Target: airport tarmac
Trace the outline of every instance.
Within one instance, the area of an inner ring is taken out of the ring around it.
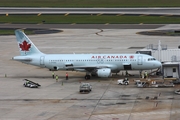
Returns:
[[[149,120],[180,120],[180,103],[179,105],[180,96],[175,94],[174,95],[174,90],[180,88],[179,84],[172,88],[136,88],[131,78],[130,86],[121,86],[116,84],[116,80],[123,77],[121,71],[118,75],[111,78],[93,78],[87,81],[84,78],[85,73],[69,71],[69,80],[65,80],[65,71],[58,71],[54,72],[60,76],[58,83],[51,77],[52,73],[48,70],[24,64],[11,60],[12,57],[20,54],[14,34],[10,36],[0,36],[0,53],[1,57],[0,62],[0,83],[1,81],[0,90],[0,120],[80,120],[142,120],[140,119]],[[165,36],[150,36],[135,34],[138,32],[152,29],[60,29],[64,31],[62,32],[54,34],[36,35],[30,35],[28,36],[41,51],[45,53],[134,53],[141,48],[145,47],[149,44],[153,44],[157,45],[159,40],[164,44],[168,45],[168,48],[177,48],[180,43],[179,37]],[[92,91],[88,94],[79,94],[79,86],[81,82],[88,82],[92,84]],[[41,84],[41,88],[27,88],[23,86],[24,80],[25,78]],[[136,79],[138,79],[138,71],[131,71],[130,73],[135,75]],[[166,25],[158,29],[162,29],[168,27],[172,29],[171,25]],[[157,97],[157,100],[152,98]]]

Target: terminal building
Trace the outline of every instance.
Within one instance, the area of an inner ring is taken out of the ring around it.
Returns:
[[[168,50],[167,45],[162,45],[161,46],[160,41],[158,45],[149,44],[151,45],[149,45],[145,48],[135,52],[138,54],[138,53],[142,54],[146,54],[150,55],[154,57],[158,60],[161,61],[162,65],[161,72],[163,76],[163,79],[166,80],[166,79],[169,80],[178,80],[180,83],[180,47],[179,45],[178,49],[169,49]]]

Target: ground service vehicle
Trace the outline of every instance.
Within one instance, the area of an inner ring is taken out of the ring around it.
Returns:
[[[122,85],[129,85],[129,81],[126,77],[125,79],[121,79],[117,80],[117,84]]]
[[[175,90],[175,93],[180,95],[180,89],[176,89],[178,90]]]
[[[91,92],[92,91],[92,87],[90,83],[82,83],[80,86],[80,91],[79,89],[80,94],[82,92]]]
[[[151,88],[149,87],[154,88],[158,88],[156,87],[160,88],[169,87],[174,87],[174,84],[170,83],[172,84],[158,83],[155,81],[151,80],[149,81],[144,81],[136,82],[137,87],[147,87]]]
[[[149,87],[149,84],[146,82],[139,81],[141,82],[136,82],[137,87]]]
[[[180,80],[173,80],[172,83],[175,84],[180,84]]]
[[[42,85],[39,84],[34,82],[27,79],[24,79],[24,81],[25,81],[23,85],[26,87],[35,88],[37,88]]]
[[[141,82],[141,80],[134,80],[135,84],[136,86],[138,82]]]

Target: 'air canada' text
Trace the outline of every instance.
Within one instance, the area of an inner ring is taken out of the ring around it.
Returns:
[[[93,56],[90,58],[95,59],[127,59],[128,58],[133,59],[135,57],[133,55],[127,56],[107,56],[103,55],[105,56]]]

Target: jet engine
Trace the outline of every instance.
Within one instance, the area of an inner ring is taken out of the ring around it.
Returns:
[[[103,69],[98,69],[97,72],[98,77],[107,77],[111,76],[111,69],[107,68],[101,68]]]
[[[53,69],[48,69],[51,71],[58,71],[59,68],[56,66],[54,66]]]

